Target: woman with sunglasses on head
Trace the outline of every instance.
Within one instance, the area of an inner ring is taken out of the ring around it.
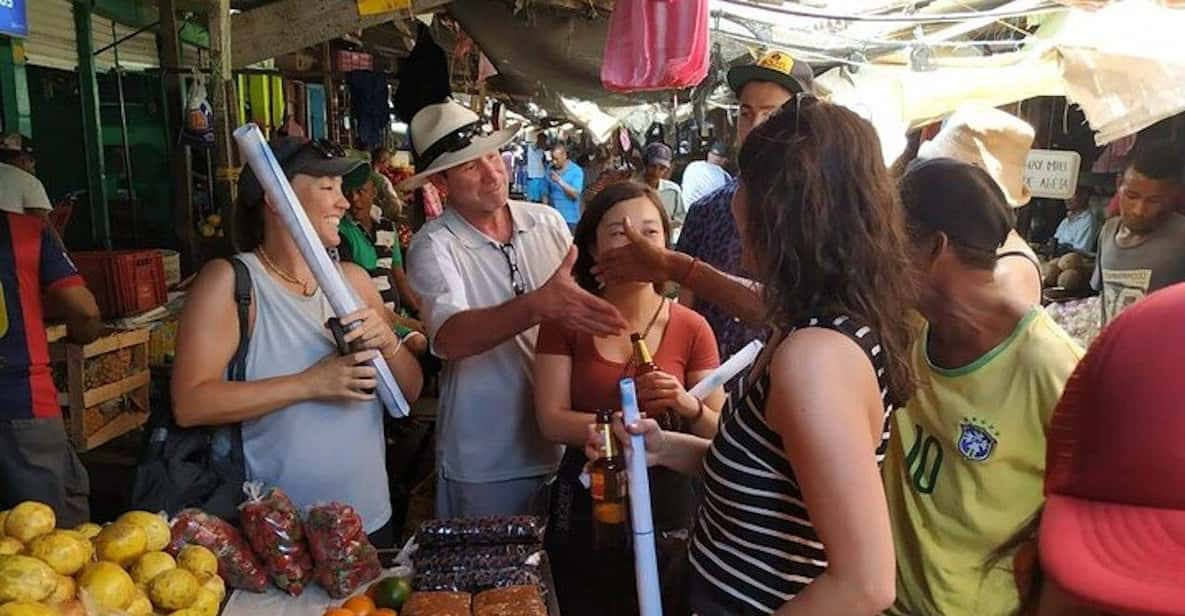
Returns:
[[[364,349],[341,357],[325,322],[334,314],[272,201],[249,170],[240,178],[233,230],[239,253],[235,257],[250,274],[251,298],[247,322],[249,336],[242,382],[228,382],[227,373],[241,338],[235,292],[236,275],[230,260],[213,260],[202,269],[189,295],[181,318],[172,383],[173,413],[180,427],[211,426],[240,423],[247,478],[284,489],[300,508],[331,500],[349,504],[360,513],[366,531],[379,548],[394,544],[383,435],[383,410],[374,393],[375,369],[359,364],[381,355],[387,362],[406,398],[411,402],[419,396],[423,377],[414,356],[402,346],[384,317],[382,301],[367,272],[354,264],[342,263],[341,272],[366,307],[341,319],[344,326],[354,326],[344,338]],[[287,138],[274,141],[271,147],[320,241],[328,248],[339,245],[339,224],[350,205],[342,193],[342,176],[370,173],[365,162],[348,158],[330,144]]]
[[[766,319],[775,331],[752,370],[749,386],[739,404],[724,411],[724,419],[714,440],[666,431],[650,418],[628,429],[646,437],[648,462],[703,476],[706,497],[697,514],[690,552],[692,567],[692,609],[702,616],[750,614],[876,614],[892,605],[895,591],[893,543],[879,468],[888,442],[891,411],[910,396],[913,381],[906,358],[908,331],[902,318],[911,304],[913,287],[903,213],[872,125],[847,109],[811,98],[796,99],[750,134],[740,153],[740,185],[732,206],[744,246],[743,263],[760,285]],[[685,281],[701,265],[692,260],[678,276]],[[617,425],[618,438],[626,438],[626,427]]]
[[[653,361],[659,369],[636,380],[643,409],[668,429],[709,438],[714,435],[725,396],[720,388],[701,402],[686,392],[719,365],[716,340],[706,320],[699,314],[666,298],[655,285],[644,283],[597,284],[589,270],[600,252],[627,244],[625,220],[633,221],[644,241],[664,248],[670,241],[671,224],[657,192],[638,182],[626,181],[608,185],[589,202],[576,228],[574,242],[580,254],[572,273],[579,285],[614,305],[630,324],[629,332],[614,336],[598,337],[573,330],[560,321],[545,322],[540,329],[535,358],[535,409],[542,434],[553,442],[568,445],[554,490],[549,539],[564,613],[609,613],[611,607],[600,603],[612,593],[588,583],[586,559],[592,548],[592,502],[585,490],[574,487],[587,460],[581,448],[599,409],[620,409],[619,380],[635,374],[636,360],[630,334],[637,333],[654,352]],[[692,478],[659,467],[650,472],[656,530],[668,538],[688,528],[692,510]],[[671,539],[675,553],[683,554],[684,542]],[[667,590],[682,589],[681,585],[663,583]],[[618,563],[627,576],[631,569],[628,563]],[[667,613],[677,613],[667,601]]]

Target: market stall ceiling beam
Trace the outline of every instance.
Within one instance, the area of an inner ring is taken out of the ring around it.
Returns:
[[[232,65],[238,68],[335,39],[341,35],[384,23],[407,13],[401,12],[362,17],[358,13],[356,0],[280,0],[258,8],[234,15],[232,19]],[[447,4],[452,0],[413,0],[412,9],[415,13],[431,11]]]

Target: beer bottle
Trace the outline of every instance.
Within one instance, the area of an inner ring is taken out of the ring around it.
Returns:
[[[601,450],[601,456],[590,465],[590,489],[593,506],[593,529],[594,549],[599,552],[624,552],[628,544],[629,532],[627,509],[627,481],[624,458],[611,428],[613,411],[605,409],[597,412],[596,425],[604,440]]]
[[[653,358],[644,339],[641,335],[635,333],[630,335],[634,350],[634,378],[660,370],[654,362]],[[665,429],[674,429],[679,428],[678,415],[668,409],[653,417]]]
[[[630,335],[634,351],[634,363],[635,367],[634,374],[635,378],[658,370],[658,366],[654,363],[653,358],[644,339],[640,334],[635,333]]]

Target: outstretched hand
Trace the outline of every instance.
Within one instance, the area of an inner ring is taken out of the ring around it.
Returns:
[[[563,320],[565,324],[575,330],[595,336],[604,337],[618,335],[625,331],[629,326],[618,310],[611,304],[587,292],[578,285],[571,271],[577,259],[578,251],[574,245],[554,274],[539,290],[539,298],[545,320]]]
[[[623,229],[630,243],[624,246],[603,252],[598,258],[591,271],[598,281],[604,285],[631,282],[664,283],[673,277],[669,271],[671,251],[647,241],[634,227],[628,217],[623,221]]]

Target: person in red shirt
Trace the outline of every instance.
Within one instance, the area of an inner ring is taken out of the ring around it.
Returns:
[[[99,336],[101,327],[98,306],[65,251],[57,235],[37,216],[0,212],[0,511],[27,500],[42,502],[54,508],[60,527],[72,527],[89,519],[88,476],[68,441],[51,373],[45,322],[46,317],[66,321],[68,340],[85,344]]]
[[[669,241],[671,224],[658,192],[638,182],[626,181],[607,186],[589,203],[576,228],[574,242],[580,253],[572,274],[583,288],[603,298],[617,308],[630,324],[630,333],[642,334],[659,370],[637,378],[638,398],[643,410],[669,428],[707,438],[714,437],[725,395],[720,388],[701,402],[686,392],[720,365],[716,340],[706,320],[696,312],[668,299],[647,283],[622,283],[601,287],[589,272],[599,251],[629,244],[624,227],[626,218],[647,241],[664,247]],[[615,590],[587,580],[588,558],[592,548],[591,496],[575,483],[587,461],[582,448],[597,409],[621,409],[618,381],[634,374],[633,351],[629,334],[601,338],[575,331],[562,322],[554,321],[541,324],[535,355],[535,409],[542,434],[551,441],[569,445],[559,468],[549,533],[549,547],[564,614],[608,614]],[[655,529],[665,538],[689,528],[693,502],[692,479],[669,469],[652,467],[650,473]],[[682,541],[673,541],[674,549],[662,551],[664,602],[670,613],[679,613],[672,602],[686,602],[687,590],[667,576],[675,562],[686,560]],[[628,562],[607,568],[632,573]]]
[[[1179,444],[1185,428],[1185,382],[1178,377],[1185,355],[1185,282],[1153,293],[1115,318],[1096,340],[1068,381],[1049,428],[1043,511],[1000,550],[988,566],[998,566],[1010,557],[1022,602],[1020,616],[1120,616],[1185,614],[1185,464],[1185,451]]]

